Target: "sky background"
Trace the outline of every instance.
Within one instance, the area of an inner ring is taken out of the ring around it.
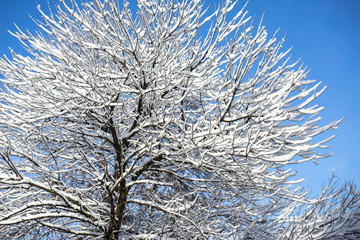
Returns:
[[[255,16],[254,24],[256,27],[264,12],[263,24],[271,37],[278,28],[277,36],[280,41],[286,33],[286,41],[284,45],[284,51],[293,46],[291,53],[293,62],[300,59],[300,63],[304,63],[311,71],[308,75],[308,79],[316,79],[329,87],[315,103],[326,108],[319,114],[322,118],[320,124],[324,125],[344,117],[344,121],[340,125],[338,130],[327,133],[324,138],[335,133],[337,137],[330,142],[331,148],[326,150],[326,153],[332,152],[336,154],[329,158],[320,160],[320,164],[316,165],[311,162],[306,163],[296,168],[299,172],[297,177],[306,179],[302,185],[312,187],[315,194],[319,192],[322,186],[335,170],[340,184],[346,180],[353,180],[360,188],[360,39],[360,0],[353,0],[250,0],[246,8],[249,16]],[[8,49],[9,45],[15,52],[25,54],[25,52],[15,38],[10,35],[7,30],[15,31],[14,22],[23,30],[27,29],[33,33],[37,29],[28,14],[36,18],[40,18],[36,8],[37,3],[41,5],[43,9],[47,9],[47,0],[0,0],[0,54],[10,55]],[[241,9],[245,2],[240,0],[234,12]],[[212,5],[218,1],[206,0],[205,4]],[[53,7],[53,0],[48,0]]]

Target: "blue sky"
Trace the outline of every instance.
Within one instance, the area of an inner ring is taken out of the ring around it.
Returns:
[[[307,78],[317,80],[328,86],[327,90],[315,103],[326,107],[320,114],[323,125],[345,117],[338,130],[327,135],[337,134],[336,138],[330,142],[332,148],[325,150],[336,154],[331,157],[320,161],[320,166],[312,163],[307,163],[297,168],[299,172],[298,177],[307,179],[302,185],[312,187],[314,193],[319,192],[322,183],[326,182],[332,172],[336,170],[340,181],[353,180],[360,186],[360,44],[360,0],[354,0],[296,0],[250,0],[246,8],[249,16],[255,16],[255,24],[259,21],[263,13],[265,13],[263,24],[271,36],[279,27],[278,40],[286,34],[286,41],[283,49],[293,47],[291,54],[294,61],[301,58],[300,62],[305,64],[311,71]],[[41,5],[46,10],[47,0],[0,0],[0,54],[9,55],[9,46],[19,53],[24,53],[16,39],[9,34],[7,30],[15,30],[13,21],[22,29],[28,29],[33,33],[36,28],[28,14],[38,18],[36,3]],[[246,1],[239,1],[238,8],[239,10]],[[205,4],[212,4],[211,0],[207,0]],[[52,0],[48,1],[52,4]]]
[[[333,171],[337,171],[336,175],[340,178],[340,182],[346,180],[353,180],[360,186],[360,82],[360,0],[304,0],[300,1],[290,0],[250,0],[247,8],[250,15],[255,15],[259,19],[265,11],[263,24],[271,34],[280,27],[278,35],[279,39],[286,34],[285,48],[293,47],[291,52],[293,60],[301,58],[300,62],[305,64],[311,71],[308,76],[309,79],[316,79],[329,87],[315,103],[326,107],[320,114],[322,118],[322,124],[326,124],[332,121],[345,118],[336,131],[332,131],[329,135],[336,134],[337,137],[330,142],[331,148],[325,151],[336,153],[332,157],[320,160],[320,165],[315,165],[310,162],[299,167],[299,177],[307,179],[303,186],[310,186],[314,188],[314,192],[318,192],[321,188],[321,184],[327,181]]]

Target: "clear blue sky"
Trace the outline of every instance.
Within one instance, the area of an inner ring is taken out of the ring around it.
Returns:
[[[320,160],[320,165],[315,165],[310,162],[299,168],[299,177],[306,179],[305,186],[312,186],[315,192],[319,191],[322,183],[326,182],[333,171],[337,170],[337,175],[341,181],[353,179],[360,188],[360,24],[360,0],[354,0],[271,0],[250,0],[247,8],[250,15],[255,15],[259,19],[265,11],[263,23],[271,34],[280,27],[278,35],[279,39],[286,34],[285,48],[293,46],[292,55],[293,60],[301,58],[301,63],[305,64],[311,71],[307,78],[321,80],[328,88],[316,103],[326,107],[321,113],[322,123],[326,124],[334,120],[345,118],[336,131],[332,131],[329,135],[336,134],[337,137],[330,142],[331,148],[325,151],[336,153],[332,157]]]
[[[314,193],[318,192],[322,183],[326,182],[333,171],[337,170],[337,175],[341,181],[353,179],[360,188],[360,41],[360,0],[354,0],[262,0],[250,0],[247,7],[249,16],[255,16],[255,23],[259,20],[265,11],[265,17],[263,23],[271,35],[279,28],[278,38],[281,39],[286,33],[285,49],[293,46],[292,55],[293,61],[301,58],[301,62],[308,66],[311,71],[307,78],[320,80],[329,87],[316,103],[325,107],[320,115],[323,119],[321,123],[326,124],[332,121],[345,117],[338,130],[330,133],[338,136],[329,143],[333,146],[325,151],[336,153],[332,157],[321,160],[319,166],[309,162],[299,168],[299,177],[307,179],[303,186],[310,186],[314,188]],[[0,0],[0,53],[9,55],[8,46],[12,47],[17,52],[24,53],[16,39],[7,33],[8,29],[15,30],[13,21],[22,29],[28,28],[32,33],[36,28],[28,14],[38,18],[36,3],[39,3],[46,10],[47,0]],[[240,0],[238,7],[239,10],[245,2]],[[205,4],[213,4],[211,0],[207,0]],[[53,0],[48,0],[52,5]]]

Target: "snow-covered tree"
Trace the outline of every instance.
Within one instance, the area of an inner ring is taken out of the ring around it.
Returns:
[[[332,138],[316,141],[314,137],[330,129],[335,129],[340,121],[324,126],[318,126],[318,113],[323,109],[311,102],[325,90],[315,81],[306,79],[307,69],[286,57],[289,51],[281,52],[282,42],[268,36],[264,26],[253,27],[244,9],[229,18],[228,14],[235,5],[227,0],[215,12],[205,11],[201,0],[137,0],[136,14],[128,2],[113,0],[95,0],[78,5],[76,0],[61,1],[54,13],[47,14],[39,10],[44,20],[36,22],[41,30],[36,34],[19,30],[12,34],[21,41],[28,52],[27,57],[12,52],[12,57],[0,59],[1,86],[0,91],[0,239],[318,239],[322,238],[353,239],[360,235],[360,193],[350,182],[336,189],[331,183],[319,196],[312,198],[303,190],[298,188],[296,176],[290,165],[324,158],[317,149]]]

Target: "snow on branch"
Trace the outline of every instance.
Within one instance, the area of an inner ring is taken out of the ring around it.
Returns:
[[[337,188],[330,184],[320,196],[312,198],[296,185],[300,182],[290,165],[327,157],[317,150],[334,137],[319,139],[314,137],[337,127],[341,120],[320,127],[318,116],[323,108],[312,103],[327,89],[319,82],[307,79],[307,69],[288,58],[289,50],[282,51],[282,41],[270,36],[262,25],[255,29],[244,8],[231,18],[227,15],[236,8],[237,4],[227,0],[212,13],[202,1],[176,1],[138,0],[136,6],[116,0],[91,0],[80,4],[75,0],[61,1],[49,16],[38,6],[43,21],[36,21],[41,32],[34,34],[18,30],[12,34],[22,42],[28,53],[25,57],[12,51],[12,56],[0,59],[1,86],[0,91],[0,239],[283,239],[319,239],[323,238],[354,239],[360,235],[360,193],[351,182]]]

